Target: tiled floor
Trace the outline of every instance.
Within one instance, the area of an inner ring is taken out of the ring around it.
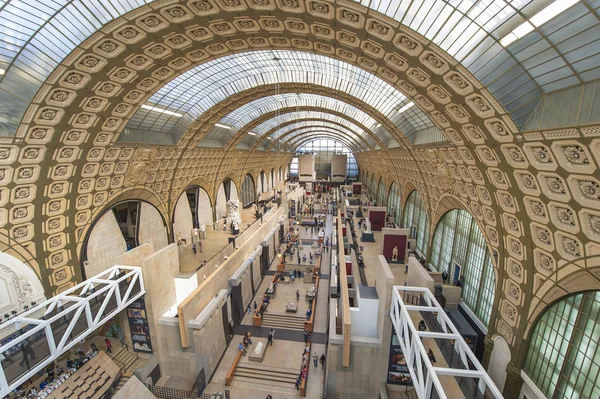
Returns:
[[[304,347],[302,331],[285,330],[277,329],[273,346],[268,348],[261,365],[267,367],[300,370],[302,352]],[[293,384],[288,388],[274,385],[259,381],[251,382],[234,379],[232,384],[229,388],[232,397],[252,399],[264,399],[268,393],[275,399],[291,398],[300,398],[299,391],[295,390]],[[305,299],[306,292],[310,287],[312,283],[305,283],[299,278],[293,283],[279,285],[276,297],[272,299],[268,309],[269,314],[285,314],[285,308],[289,299],[299,307],[296,315],[304,315],[308,307],[308,303]],[[329,279],[322,279],[319,286],[313,336],[316,342],[325,342],[325,334],[327,326],[327,319]],[[216,392],[224,390],[225,377],[232,363],[237,350],[237,344],[243,336],[239,335],[234,337],[210,383],[206,388],[206,392]],[[320,366],[315,368],[311,361],[306,397],[313,399],[323,398],[324,374]],[[236,331],[253,331],[263,336],[266,329],[251,328],[252,321],[251,316],[246,314]],[[318,232],[299,226],[299,240],[316,240]],[[258,289],[255,300],[260,301],[271,280],[267,277]],[[330,267],[330,252],[325,252],[322,267],[328,274]],[[324,344],[315,343],[311,349],[320,356],[326,349]],[[290,263],[288,257],[287,270],[299,269],[303,271],[305,264]],[[332,215],[327,216],[326,235],[330,236],[332,229]],[[302,254],[313,250],[310,246],[305,245]],[[296,290],[300,290],[300,300],[296,302]],[[242,358],[242,362],[250,362],[247,356]],[[273,263],[270,269],[275,270],[277,264]]]
[[[204,260],[208,261],[229,244],[228,239],[234,236],[228,231],[217,230],[217,231],[211,230],[206,231],[206,239],[202,240],[202,252],[193,253],[192,244],[190,240],[184,247],[183,254],[179,255],[180,271],[182,274],[193,272],[201,265]],[[255,219],[251,208],[241,210],[242,221],[240,233],[244,231],[247,227],[247,225],[253,223]]]

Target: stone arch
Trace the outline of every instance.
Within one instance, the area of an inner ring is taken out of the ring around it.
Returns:
[[[567,274],[560,274],[564,276],[559,278],[558,273],[554,273],[546,279],[541,289],[537,290],[537,295],[533,298],[529,314],[527,318],[527,325],[524,334],[524,338],[528,339],[532,328],[543,313],[547,309],[555,303],[569,296],[588,291],[600,291],[600,255],[596,255],[581,259],[570,262],[564,266],[571,272]],[[588,265],[585,269],[580,266],[585,264]]]
[[[101,272],[114,265],[114,259],[129,249],[120,229],[119,223],[112,210],[122,204],[134,203],[140,205],[136,207],[135,233],[137,244],[152,241],[154,245],[154,249],[158,250],[167,245],[169,241],[169,226],[163,214],[149,201],[144,198],[136,197],[127,198],[121,197],[120,201],[115,201],[106,206],[101,213],[96,214],[86,231],[84,238],[80,243],[80,272],[83,278],[88,278]],[[161,226],[165,231],[160,231]]]

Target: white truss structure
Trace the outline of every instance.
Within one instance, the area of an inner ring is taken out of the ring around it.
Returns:
[[[35,338],[42,332],[49,348],[50,355],[41,359],[26,372],[9,382],[4,368],[14,365],[3,361],[0,370],[0,398],[2,398],[74,346],[78,344],[89,335],[136,300],[145,294],[141,267],[123,266],[116,265],[97,275],[37,305],[0,325],[0,336],[7,336],[27,326],[33,327],[0,348],[0,359],[9,358],[9,352],[17,350]],[[86,327],[73,338],[71,334],[79,321],[82,314],[85,314]],[[116,303],[116,308],[105,314],[107,307],[112,300]],[[62,334],[60,340],[55,340],[55,332],[58,337]],[[68,320],[65,332],[65,322],[60,323],[64,320]],[[139,291],[134,291],[137,285]]]
[[[436,396],[441,399],[448,399],[438,376],[448,376],[478,379],[477,387],[482,397],[499,399],[503,398],[501,393],[466,343],[454,325],[429,289],[421,287],[394,286],[390,314],[396,335],[399,340],[405,359],[410,374],[417,394],[420,399],[428,399]],[[454,347],[464,368],[455,368],[435,367],[431,362],[420,338],[429,338],[453,341]],[[409,315],[409,311],[424,312],[432,312],[441,326],[443,332],[434,332],[418,331]],[[418,306],[406,304],[404,300],[410,296],[423,298],[426,304]],[[471,361],[471,368],[467,362]]]

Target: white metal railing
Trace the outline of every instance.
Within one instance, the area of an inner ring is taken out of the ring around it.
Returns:
[[[97,275],[37,305],[0,325],[0,336],[15,337],[0,348],[1,367],[0,372],[0,397],[3,397],[26,381],[71,348],[78,344],[90,334],[128,306],[145,294],[141,268],[137,267],[116,265]]]
[[[429,290],[423,287],[412,287],[394,286],[390,312],[390,316],[417,394],[420,399],[427,399],[434,397],[444,399],[448,398],[438,377],[442,375],[448,376],[477,379],[477,389],[481,395],[476,397],[492,397],[497,399],[504,398],[464,340],[443,309]],[[429,338],[453,341],[453,350],[457,352],[462,368],[436,367],[432,364],[420,338]],[[434,332],[418,331],[410,316],[409,311],[430,312],[437,321],[442,331]],[[420,298],[424,304],[414,305],[406,304],[404,300],[410,296]]]

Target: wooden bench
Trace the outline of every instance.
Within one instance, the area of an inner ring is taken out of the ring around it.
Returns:
[[[314,326],[314,322],[316,307],[317,299],[318,295],[316,294],[315,293],[311,306],[311,315],[309,319],[305,322],[305,326],[308,331],[312,333],[313,331]],[[315,283],[316,293],[318,293],[319,277],[315,277]]]
[[[308,341],[307,344],[309,350],[307,354],[307,369],[306,378],[302,378],[302,380],[300,386],[300,395],[303,397],[307,396],[306,395],[306,389],[308,381],[308,377],[311,363],[312,362],[311,355],[311,350],[312,346],[311,341]]]
[[[225,386],[230,386],[232,382],[236,369],[240,361],[243,354],[242,352],[238,350],[231,367],[226,376],[226,381]]]

